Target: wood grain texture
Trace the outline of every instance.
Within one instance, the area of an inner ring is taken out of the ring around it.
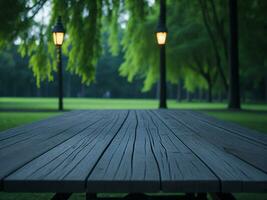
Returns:
[[[0,170],[0,177],[2,183],[3,178],[7,176],[12,172],[18,169],[27,163],[41,155],[47,151],[53,148],[72,137],[76,134],[85,129],[97,121],[98,121],[100,116],[96,117],[98,116],[93,112],[89,111],[87,112],[77,113],[75,112],[69,120],[63,120],[66,122],[58,128],[58,123],[54,123],[55,128],[53,129],[43,126],[36,130],[37,133],[33,139],[21,140],[13,145],[4,147],[0,151],[0,161],[1,165]],[[16,136],[12,138],[16,141]],[[31,132],[28,133],[31,134]]]
[[[172,111],[160,111],[154,112],[165,122],[183,143],[195,153],[209,168],[220,179],[222,192],[267,192],[267,174],[261,170],[256,168],[248,163],[240,159],[226,151],[219,143],[215,144],[202,135],[209,134],[213,139],[219,137],[220,132],[212,130],[212,128],[207,130],[199,126],[197,120],[187,121],[189,120],[186,116],[186,112]],[[231,136],[224,136],[221,140],[225,141],[229,139],[231,141]],[[235,143],[236,147],[238,147],[239,143]],[[251,150],[253,151],[253,147]]]
[[[157,162],[153,152],[153,148],[149,138],[149,136],[143,125],[143,119],[141,119],[139,113],[142,111],[130,111],[129,117],[128,117],[123,126],[109,146],[107,150],[88,177],[87,184],[87,191],[91,192],[95,191],[100,192],[154,192],[160,190],[160,180]]]
[[[156,159],[157,157],[160,172],[161,176],[161,190],[165,192],[188,192],[215,191],[219,191],[219,180],[187,146],[169,129],[166,124],[151,111],[143,113],[144,125],[150,137],[150,139],[153,145],[153,149]]]
[[[129,192],[133,193],[150,192],[267,192],[267,157],[266,137],[254,132],[236,125],[226,123],[196,112],[181,110],[93,110],[91,111],[76,111],[31,124],[5,131],[0,134],[0,177],[1,183],[0,187],[6,191],[31,192]]]
[[[28,132],[34,130],[34,129],[37,130],[38,128],[45,127],[49,124],[54,124],[54,123],[59,121],[63,121],[69,118],[72,118],[81,112],[79,111],[72,111],[70,112],[66,112],[58,116],[50,117],[46,119],[30,123],[25,125],[21,125],[17,127],[6,130],[1,132],[0,137],[0,141],[8,139],[16,136],[22,134],[28,134]]]
[[[225,151],[249,163],[255,167],[267,173],[267,145],[263,144],[264,142],[264,136],[267,138],[263,133],[262,142],[252,139],[254,133],[250,133],[248,129],[244,134],[238,134],[232,131],[229,127],[225,126],[222,128],[213,123],[218,120],[209,121],[204,117],[200,119],[193,117],[192,112],[176,112],[176,116],[185,123],[194,125],[191,127],[197,129],[199,134],[206,140],[212,144],[217,145]]]
[[[7,191],[41,191],[64,192],[70,191],[73,192],[83,192],[85,187],[84,186],[87,175],[94,166],[105,149],[121,127],[127,115],[128,111],[115,112],[111,112],[100,113],[90,116],[95,121],[72,137],[58,145],[57,147],[50,150],[28,163],[6,178],[4,180],[4,189]]]
[[[157,192],[162,191],[166,192],[183,191],[219,191],[219,182],[217,177],[213,175],[211,171],[181,142],[177,138],[163,123],[149,111],[136,111],[131,111],[129,117],[120,131],[105,153],[89,176],[87,183],[87,191],[91,192],[95,191],[100,192]]]
[[[215,126],[219,128],[224,129],[230,132],[247,138],[253,141],[257,141],[259,143],[263,144],[267,146],[267,135],[259,132],[255,130],[249,129],[247,128],[231,122],[227,122],[222,120],[219,120],[215,118],[204,113],[193,111],[187,111],[187,113],[196,118],[211,125],[211,126]]]

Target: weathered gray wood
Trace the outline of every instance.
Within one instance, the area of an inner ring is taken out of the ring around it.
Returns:
[[[28,132],[34,130],[38,130],[38,128],[47,126],[47,125],[52,123],[53,124],[59,121],[63,121],[70,118],[73,118],[75,115],[80,113],[80,111],[73,111],[69,112],[66,112],[60,115],[55,116],[42,120],[30,123],[25,125],[21,125],[17,127],[6,130],[1,132],[0,137],[0,141],[8,139],[16,136],[22,134],[28,134]]]
[[[267,192],[266,153],[265,136],[253,136],[254,132],[226,123],[189,111],[161,110],[133,110],[129,111],[121,110],[100,110],[98,111],[75,111],[54,118],[9,130],[0,134],[0,175],[1,185],[5,191],[42,192],[87,192],[91,193],[102,192],[195,192]]]
[[[185,145],[180,141],[172,131],[168,128],[164,122],[157,117],[152,111],[146,112],[142,115],[144,124],[145,127],[149,136],[150,141],[153,145],[153,151],[158,162],[161,178],[161,190],[165,192],[197,192],[216,191],[220,190],[219,180],[201,160]]]
[[[79,114],[70,121],[66,121],[66,125],[60,128],[56,128],[49,131],[44,127],[39,129],[39,135],[32,140],[24,141],[15,145],[11,146],[1,149],[0,154],[0,161],[1,165],[0,170],[0,178],[2,184],[2,179],[10,174],[11,172],[16,170],[28,162],[41,155],[47,151],[55,147],[61,143],[69,139],[98,121],[104,115],[97,114],[97,115],[93,112],[83,112],[83,115]]]
[[[7,147],[11,147],[13,150],[15,146],[21,149],[20,144],[24,143],[30,140],[31,144],[38,137],[37,141],[40,137],[46,137],[51,134],[49,133],[56,132],[59,130],[63,130],[69,127],[71,124],[76,123],[81,123],[85,121],[82,116],[86,113],[82,112],[77,114],[73,113],[72,115],[64,116],[65,117],[60,116],[57,118],[50,119],[43,122],[42,121],[33,125],[28,125],[30,126],[24,128],[26,130],[21,133],[17,134],[12,130],[13,135],[7,138],[0,140],[0,149],[1,153],[4,153],[4,151]],[[43,132],[41,131],[45,131],[50,134],[39,134]],[[5,135],[9,135],[5,133],[1,133],[0,136],[1,134]]]
[[[90,192],[154,192],[160,190],[160,179],[156,161],[152,151],[152,145],[149,140],[147,132],[143,124],[143,119],[136,115],[136,111],[130,111],[129,117],[128,117],[123,126],[118,133],[89,176],[87,182],[87,191]]]
[[[56,147],[38,157],[19,169],[8,177],[4,179],[4,189],[7,191],[28,191],[32,192],[36,191],[41,192],[41,191],[48,192],[46,191],[59,192],[84,192],[85,188],[85,181],[90,171],[97,162],[122,125],[127,116],[128,111],[121,111],[119,112],[111,112],[111,116],[106,112],[100,115],[101,120],[82,130],[77,134],[68,140],[60,144]],[[90,116],[94,119],[97,116]]]
[[[221,192],[245,192],[243,191],[251,192],[266,192],[267,188],[267,174],[260,170],[232,155],[225,151],[217,145],[215,145],[209,142],[198,133],[203,129],[196,128],[197,121],[186,122],[184,113],[178,116],[178,110],[176,113],[174,110],[176,117],[169,111],[160,110],[154,112],[158,117],[162,119],[167,126],[175,133],[177,137],[201,159],[213,172],[220,179],[221,183]],[[211,130],[206,130],[205,134],[210,131]],[[214,136],[217,132],[213,132]]]
[[[228,122],[221,120],[219,120],[215,118],[204,113],[202,113],[194,111],[186,111],[186,113],[191,115],[191,116],[209,124],[212,126],[215,126],[222,129],[226,130],[230,132],[241,136],[246,137],[252,141],[256,141],[267,146],[267,135],[265,134],[259,133],[258,131],[246,128],[234,123]]]
[[[238,134],[236,134],[229,130],[229,128],[221,128],[214,125],[214,121],[208,122],[203,116],[203,119],[194,118],[190,112],[185,112],[181,111],[179,112],[175,112],[175,116],[185,123],[188,124],[197,131],[198,134],[207,141],[219,147],[225,151],[247,162],[261,170],[267,173],[267,146],[255,140],[250,139],[253,135],[253,133],[249,134],[248,130],[245,136]]]
[[[184,145],[177,139],[171,131],[167,129],[161,121],[145,111],[138,110],[136,118],[132,110],[128,119],[114,140],[89,176],[87,183],[87,191],[92,192],[154,192],[163,191],[167,192],[180,191],[184,192],[188,190],[197,192],[200,191],[219,191],[219,181],[205,165]]]

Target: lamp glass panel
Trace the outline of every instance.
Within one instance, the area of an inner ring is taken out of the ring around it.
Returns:
[[[167,32],[158,32],[156,33],[157,39],[157,41],[159,45],[164,45],[166,42]]]
[[[63,43],[64,37],[64,33],[62,32],[54,32],[53,35],[54,44],[57,45],[61,46]]]

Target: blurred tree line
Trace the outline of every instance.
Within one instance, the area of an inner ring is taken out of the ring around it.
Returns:
[[[64,97],[93,97],[116,98],[154,98],[156,94],[156,90],[154,89],[147,93],[141,93],[140,90],[142,87],[142,80],[137,80],[132,83],[127,82],[127,80],[118,74],[118,68],[123,61],[123,54],[121,53],[115,57],[110,54],[107,49],[105,50],[98,62],[96,69],[96,77],[94,83],[88,86],[82,84],[80,78],[65,70],[64,71]],[[18,47],[14,45],[9,50],[1,51],[0,62],[0,96],[6,96],[23,97],[27,96],[44,97],[48,97],[57,96],[58,88],[58,81],[43,81],[39,88],[37,87],[35,78],[33,77],[32,72],[28,67],[29,57],[22,58],[17,51]],[[63,66],[66,66],[67,61],[67,57],[63,57]],[[55,79],[57,79],[57,73],[54,72]]]
[[[19,40],[18,55],[15,47],[10,47],[10,55],[6,50],[1,53],[1,63],[6,62],[10,64],[10,69],[1,64],[1,95],[6,95],[7,89],[3,89],[2,82],[10,87],[10,91],[22,91],[11,87],[25,75],[25,84],[35,84],[27,68],[21,78],[14,74],[14,69],[22,70],[19,65],[26,67],[28,61],[42,95],[55,94],[56,83],[51,81],[56,78],[55,51],[51,36],[51,27],[55,24],[56,16],[61,15],[67,30],[67,35],[63,51],[66,57],[65,61],[66,71],[64,77],[66,95],[78,96],[77,88],[81,88],[81,94],[96,96],[108,96],[109,88],[113,88],[111,93],[112,97],[157,97],[158,67],[158,47],[155,40],[155,27],[157,23],[159,9],[157,0],[99,0],[95,1],[89,0],[78,1],[64,0],[14,0],[11,6],[7,1],[0,1],[0,21],[0,46],[3,50],[9,45],[10,41]],[[227,0],[167,0],[167,24],[169,32],[167,40],[167,73],[169,96],[180,100],[185,98],[189,100],[196,99],[205,99],[209,101],[226,99],[229,88],[228,62],[229,22]],[[242,100],[267,100],[267,42],[266,38],[267,32],[267,0],[238,0],[239,30],[240,80]],[[48,23],[35,17],[43,10],[50,13]],[[126,77],[130,84],[119,76]],[[19,55],[25,57],[19,61]],[[140,93],[141,87],[144,93]]]

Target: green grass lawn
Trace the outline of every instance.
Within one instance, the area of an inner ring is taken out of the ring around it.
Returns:
[[[206,113],[219,119],[220,119],[236,123],[249,128],[259,131],[263,133],[267,133],[267,112],[253,111],[234,111],[236,112],[230,111],[218,111],[215,110],[211,111],[203,111]]]
[[[64,107],[66,110],[81,109],[154,109],[158,107],[158,101],[154,100],[132,99],[96,99],[92,98],[88,99],[84,98],[64,98]],[[12,109],[35,110],[40,110],[38,109],[47,110],[56,110],[57,108],[58,102],[56,98],[0,98],[0,109]],[[226,108],[226,105],[222,103],[216,103],[212,104],[204,103],[188,103],[184,102],[180,104],[178,104],[173,100],[168,101],[169,108],[182,108],[187,109],[185,108],[198,109],[198,108],[205,109],[222,109]]]
[[[35,121],[41,120],[52,116],[58,115],[61,113],[51,112],[0,112],[0,131],[10,128],[25,124]]]
[[[81,109],[156,109],[158,106],[158,101],[153,99],[146,100],[142,99],[106,99],[84,98],[64,98],[64,107],[66,110]],[[48,110],[48,111],[57,109],[58,102],[56,98],[0,98],[0,110],[6,109],[35,110]],[[227,105],[224,103],[188,102],[184,102],[178,103],[174,100],[168,100],[168,108],[187,109],[200,109],[204,110],[206,109],[210,110],[215,109],[226,109]],[[248,110],[267,111],[267,104],[245,104],[241,106],[243,109]]]
[[[20,125],[43,119],[61,114],[60,112],[57,112],[57,99],[53,98],[0,98],[0,131]],[[183,109],[190,109],[199,110],[218,118],[224,120],[237,123],[264,133],[267,133],[267,104],[248,104],[242,105],[243,111],[230,111],[226,110],[227,105],[224,103],[206,103],[192,102],[190,103],[186,102],[178,103],[171,99],[168,103],[168,108]],[[88,99],[82,98],[78,99],[72,98],[66,98],[64,101],[65,110],[84,109],[155,109],[158,105],[158,101],[154,100],[120,99]],[[52,194],[12,193],[13,194],[1,192],[0,195],[0,200],[9,200],[13,199],[22,200],[32,200],[36,199],[47,200],[51,198]],[[242,200],[267,200],[267,194],[236,194],[237,199]],[[71,200],[76,200],[85,199],[84,194],[76,194],[71,197]]]

